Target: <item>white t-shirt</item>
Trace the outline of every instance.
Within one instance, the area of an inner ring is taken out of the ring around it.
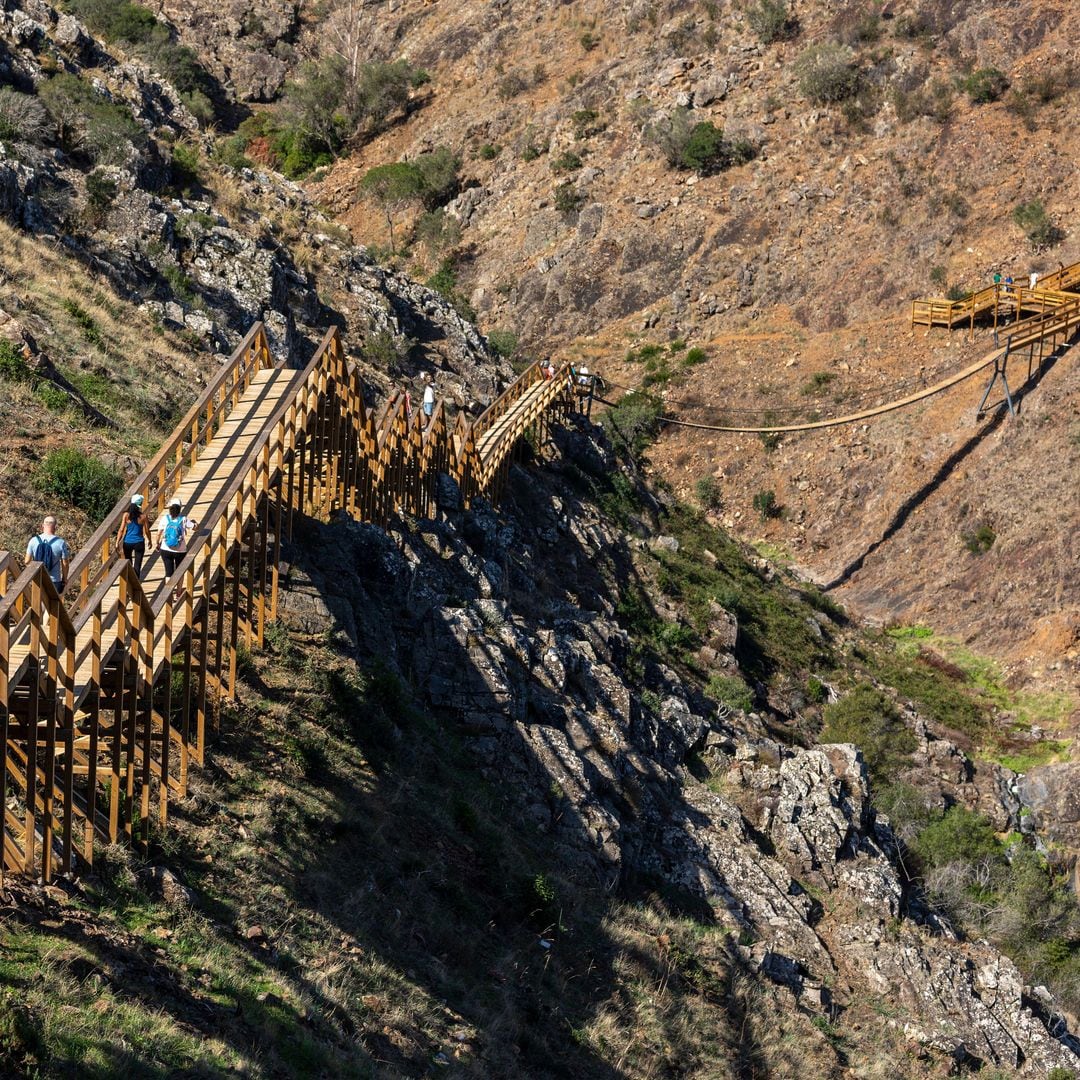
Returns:
[[[425,384],[423,403],[426,405],[434,405],[435,401],[435,392],[432,383]]]
[[[153,531],[160,534],[159,546],[161,550],[181,553],[186,551],[186,542],[187,536],[194,524],[193,520],[183,516],[179,519],[181,532],[181,541],[175,545],[169,545],[165,540],[166,535],[165,531],[167,523],[171,518],[167,511],[162,513],[153,526]]]

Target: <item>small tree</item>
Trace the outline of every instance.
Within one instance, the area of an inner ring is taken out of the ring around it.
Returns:
[[[758,491],[754,496],[752,502],[753,507],[760,515],[763,522],[778,515],[779,511],[775,493],[772,489]]]
[[[1058,241],[1061,236],[1060,230],[1054,225],[1040,200],[1036,199],[1019,205],[1013,210],[1013,218],[1017,225],[1023,229],[1030,243],[1036,249],[1050,246]]]
[[[978,104],[990,103],[999,99],[1009,87],[1009,81],[1005,74],[998,69],[991,67],[976,70],[962,80],[961,85],[973,103]]]
[[[811,102],[822,105],[838,103],[853,97],[859,90],[860,75],[856,66],[854,54],[850,47],[834,42],[824,42],[807,48],[796,61],[795,70],[800,90]]]
[[[459,189],[460,180],[458,171],[461,165],[461,159],[447,147],[441,145],[431,152],[418,155],[413,162],[420,175],[423,185],[421,196],[426,210],[431,211],[443,206],[455,196]]]
[[[763,44],[769,44],[793,36],[797,28],[796,22],[791,15],[785,0],[761,0],[747,12],[747,23]]]
[[[421,197],[425,187],[422,172],[414,165],[407,162],[396,162],[374,167],[367,172],[360,182],[361,195],[376,203],[385,213],[388,226],[391,252],[395,253],[393,218],[394,214]]]

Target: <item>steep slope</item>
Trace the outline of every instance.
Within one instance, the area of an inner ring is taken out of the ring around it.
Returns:
[[[874,400],[958,365],[968,351],[944,331],[909,335],[907,300],[918,295],[982,286],[996,270],[1022,277],[1078,258],[1073,193],[1077,69],[1075,13],[1066,5],[1037,2],[1022,9],[974,0],[946,6],[798,5],[796,26],[763,44],[759,5],[696,4],[559,6],[401,3],[391,10],[355,8],[361,55],[379,59],[408,58],[433,73],[423,101],[314,180],[310,188],[367,244],[386,245],[385,225],[358,190],[366,169],[445,146],[462,156],[463,191],[445,210],[462,228],[458,248],[439,251],[423,240],[410,246],[405,259],[424,274],[449,257],[460,287],[487,327],[513,330],[530,347],[581,355],[623,384],[638,385],[643,372],[622,362],[628,348],[677,339],[707,350],[704,364],[669,384],[679,415],[707,422],[728,407],[760,420],[838,408],[835,398]],[[853,432],[789,441],[787,462],[757,455],[756,444],[720,436],[707,448],[692,434],[677,435],[654,456],[664,475],[683,491],[704,474],[724,476],[728,525],[754,538],[753,495],[772,489],[789,515],[768,530],[823,581],[834,581],[899,521],[896,537],[852,577],[844,597],[871,617],[929,621],[1013,660],[1033,656],[1028,640],[1063,642],[1049,663],[1075,661],[1076,596],[1065,573],[1077,521],[1062,493],[1070,482],[1069,465],[1046,471],[1074,442],[1068,363],[1026,405],[1039,412],[1028,438],[980,440],[972,413],[982,387],[962,387],[946,402]],[[755,160],[706,175],[665,161],[664,125],[685,106],[688,124],[709,122],[755,149]],[[837,104],[811,100],[798,65],[806,50],[830,41],[848,49],[859,92]],[[340,49],[344,4],[334,24],[311,18],[295,39],[299,59]],[[957,554],[959,535],[984,524],[1000,532],[1002,546],[974,570]],[[1033,248],[1012,214],[1033,201],[1045,208],[1056,242]],[[931,484],[956,454],[966,459],[972,483]],[[918,515],[900,522],[904,506],[927,483],[933,488]],[[927,588],[945,574],[956,589]],[[881,500],[852,496],[877,489]]]

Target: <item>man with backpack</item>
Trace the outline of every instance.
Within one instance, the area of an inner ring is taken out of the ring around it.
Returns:
[[[180,498],[175,496],[169,502],[167,510],[162,513],[151,529],[157,549],[161,553],[167,579],[172,577],[186,553],[187,539],[197,523],[192,519],[182,515],[182,504]],[[174,591],[174,600],[179,594]]]
[[[27,561],[38,561],[43,564],[58,592],[62,591],[66,584],[68,568],[71,553],[67,542],[56,534],[56,518],[50,514],[43,519],[42,532],[29,539],[26,554]]]

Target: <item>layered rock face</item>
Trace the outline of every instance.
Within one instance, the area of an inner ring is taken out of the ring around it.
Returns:
[[[787,989],[793,1006],[833,1020],[855,1004],[880,1003],[880,1020],[943,1061],[992,1064],[1030,1077],[1080,1066],[1080,1048],[1044,987],[1026,987],[1016,965],[985,943],[963,941],[906,886],[890,822],[871,808],[865,764],[853,745],[791,747],[768,737],[766,715],[714,708],[662,663],[646,669],[644,690],[634,689],[632,639],[613,617],[618,597],[598,567],[624,575],[632,564],[632,542],[585,499],[569,498],[554,472],[513,471],[514,506],[499,514],[481,507],[409,534],[339,523],[346,538],[329,565],[314,566],[302,550],[294,550],[285,609],[292,626],[315,635],[335,625],[362,655],[371,650],[408,676],[432,709],[465,736],[480,769],[507,794],[521,818],[548,836],[565,872],[584,886],[617,893],[643,881],[658,883],[727,932],[745,971]],[[958,749],[933,738],[914,714],[906,721],[924,734],[919,769],[933,782],[983,807],[1002,800],[988,776],[982,796],[969,778],[977,771]],[[736,670],[737,622],[726,612],[727,670]],[[588,437],[579,433],[564,442],[581,462]],[[610,468],[602,446],[591,445],[587,456]],[[389,643],[383,614],[390,611],[398,631]]]

